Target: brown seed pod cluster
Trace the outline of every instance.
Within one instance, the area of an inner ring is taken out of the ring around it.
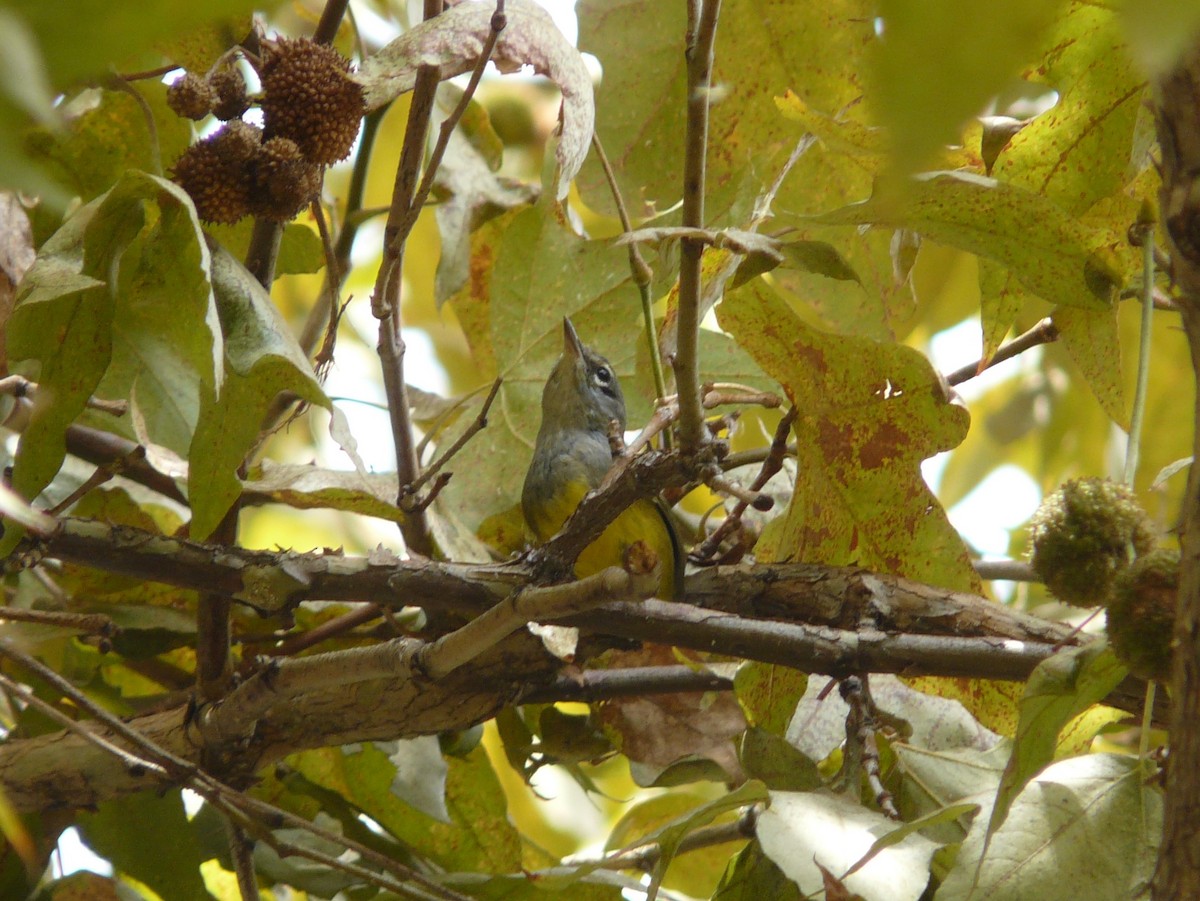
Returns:
[[[178,116],[194,120],[201,120],[210,113],[216,100],[216,95],[208,80],[191,73],[187,73],[168,87],[167,100],[169,106]]]
[[[252,180],[251,163],[261,149],[261,134],[256,127],[240,122],[226,124],[217,132],[193,145],[176,161],[171,177],[191,196],[200,220],[212,223],[233,223],[250,213]]]
[[[268,138],[283,137],[294,141],[305,157],[314,162],[329,165],[346,158],[357,135],[364,110],[363,88],[350,77],[349,63],[332,47],[303,39],[279,39],[264,44],[260,75],[264,95],[260,103],[264,116],[265,132]]]
[[[171,176],[191,196],[200,220],[212,223],[232,223],[249,214],[283,222],[290,220],[318,194],[321,182],[320,167],[303,158],[295,144],[287,139],[277,138],[264,141],[262,132],[258,127],[236,120],[189,148],[177,161]]]
[[[251,211],[256,215],[279,221],[288,221],[319,192],[321,183],[320,167],[305,158],[295,143],[287,138],[275,137],[265,140],[253,164],[253,185]]]
[[[228,124],[188,149],[175,164],[172,177],[190,194],[202,221],[229,224],[248,214],[280,221],[290,220],[320,192],[321,168],[345,158],[353,146],[364,110],[362,87],[350,77],[350,63],[330,47],[304,39],[281,39],[264,42],[259,70],[263,94],[256,100],[263,112],[264,130],[240,120],[251,104],[241,72],[232,64],[223,63],[203,78],[188,72],[168,89],[168,102],[176,114],[198,120],[211,113]]]
[[[219,119],[226,121],[238,119],[249,109],[250,102],[245,81],[241,73],[235,66],[230,65],[221,67],[208,75],[207,80],[216,97],[211,111]]]

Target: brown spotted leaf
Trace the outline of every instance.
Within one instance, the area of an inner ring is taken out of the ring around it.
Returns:
[[[764,283],[754,282],[730,294],[718,309],[719,322],[782,386],[800,413],[793,428],[797,439],[798,473],[794,495],[786,513],[768,527],[757,547],[760,561],[818,561],[829,564],[860,565],[950,587],[973,590],[977,584],[962,542],[920,475],[921,460],[956,446],[966,434],[969,418],[965,408],[953,403],[928,361],[915,350],[901,345],[821,333],[804,324]]]

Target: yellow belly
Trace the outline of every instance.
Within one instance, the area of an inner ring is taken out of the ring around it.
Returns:
[[[641,540],[659,557],[662,573],[657,597],[670,600],[675,598],[679,547],[662,512],[651,500],[639,500],[619,515],[592,544],[585,548],[576,561],[575,573],[578,578],[592,575],[611,565],[622,566],[626,550],[636,541]],[[570,485],[556,496],[555,500],[538,511],[535,522],[529,523],[538,541],[543,543],[557,533],[588,491],[586,484],[578,483]]]

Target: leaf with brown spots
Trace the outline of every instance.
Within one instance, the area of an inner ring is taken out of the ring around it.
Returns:
[[[907,346],[821,333],[805,325],[764,283],[754,283],[729,295],[717,311],[720,322],[780,383],[800,413],[793,428],[797,441],[798,473],[794,495],[786,513],[767,528],[757,548],[760,561],[818,561],[829,564],[863,566],[961,590],[978,590],[964,545],[921,476],[920,460],[956,446],[967,433],[967,410],[951,402],[936,373],[925,358]]]

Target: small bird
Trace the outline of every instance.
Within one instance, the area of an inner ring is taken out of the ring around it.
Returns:
[[[563,318],[564,349],[546,383],[542,399],[542,420],[521,495],[524,518],[539,543],[555,535],[589,491],[599,486],[614,461],[609,435],[614,420],[622,433],[626,426],[625,402],[619,382],[608,360],[581,342],[570,320]],[[622,565],[626,550],[639,539],[657,554],[662,566],[658,597],[673,600],[682,585],[682,547],[662,505],[652,500],[641,499],[622,512],[576,560],[576,577],[591,575],[611,565]]]

